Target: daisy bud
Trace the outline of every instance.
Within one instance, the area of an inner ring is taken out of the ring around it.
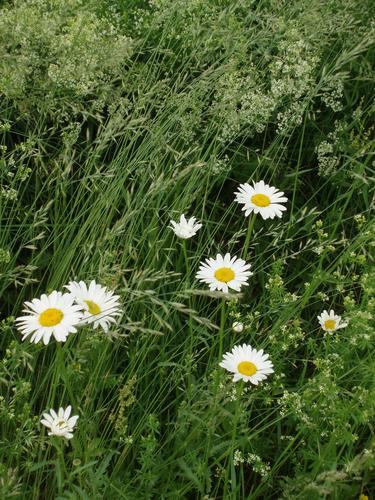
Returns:
[[[234,322],[232,326],[233,331],[237,333],[241,333],[243,331],[244,327],[243,323],[241,322]]]

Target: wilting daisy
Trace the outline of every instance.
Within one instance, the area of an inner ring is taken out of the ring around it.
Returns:
[[[236,382],[242,379],[246,382],[248,381],[256,385],[261,381],[267,378],[268,375],[274,372],[272,363],[269,359],[268,361],[269,355],[264,353],[262,349],[258,351],[247,344],[243,344],[242,346],[235,346],[232,351],[223,355],[223,361],[219,364],[223,368],[234,374],[233,381]]]
[[[100,325],[106,333],[107,332],[111,323],[116,323],[116,317],[121,316],[121,311],[119,301],[119,296],[113,294],[114,292],[107,290],[107,287],[97,284],[94,279],[88,286],[82,281],[78,282],[72,281],[66,287],[69,291],[71,295],[84,310],[83,319],[85,323],[93,323],[93,328],[96,329]]]
[[[170,221],[173,230],[177,237],[184,239],[188,239],[195,235],[202,226],[202,224],[197,221],[195,217],[191,217],[188,221],[183,213],[180,217],[180,221],[176,222],[172,220]]]
[[[242,209],[245,213],[245,216],[249,216],[253,212],[256,214],[260,214],[264,220],[269,218],[273,219],[275,216],[282,217],[282,212],[286,210],[286,207],[281,204],[287,202],[287,198],[285,197],[283,192],[278,191],[275,187],[272,187],[264,183],[264,181],[253,183],[253,186],[247,183],[239,185],[239,191],[235,193],[237,202],[244,205]]]
[[[52,435],[63,437],[70,440],[73,436],[73,429],[79,417],[80,416],[74,416],[70,417],[72,406],[68,406],[65,410],[61,407],[57,413],[52,409],[49,410],[49,413],[43,413],[43,418],[40,422],[45,426],[50,429],[49,436]]]
[[[333,332],[339,329],[344,328],[348,325],[348,322],[342,322],[341,317],[335,314],[333,309],[329,312],[325,309],[321,315],[317,317],[321,326],[323,330],[329,333]]]
[[[69,334],[77,332],[76,327],[82,318],[82,307],[74,303],[74,299],[70,294],[54,291],[48,295],[43,294],[40,299],[35,298],[30,302],[23,303],[28,307],[23,310],[27,315],[16,318],[17,327],[23,335],[22,340],[24,340],[31,334],[31,342],[37,343],[42,339],[44,344],[48,344],[52,335],[59,342],[64,342]]]
[[[208,284],[211,291],[220,290],[227,293],[229,288],[240,291],[241,286],[248,286],[247,279],[253,274],[250,270],[251,265],[246,263],[244,260],[236,257],[231,257],[228,252],[224,257],[219,254],[217,255],[216,259],[210,258],[201,263],[198,273],[196,274],[196,278],[200,281]]]

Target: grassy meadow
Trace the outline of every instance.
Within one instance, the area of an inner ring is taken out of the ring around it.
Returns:
[[[373,203],[375,172],[374,94],[375,24],[371,17],[373,0],[4,0],[0,2],[0,475],[0,499],[118,500],[201,499],[366,500],[375,498],[375,353],[374,342],[375,288]],[[23,315],[23,303],[63,288],[71,281],[95,281],[120,296],[121,314],[107,332],[87,322],[62,343],[52,338],[48,344],[23,340],[15,319]],[[227,253],[244,259],[254,272],[240,292],[212,291],[195,277],[202,261]],[[244,343],[268,354],[275,371],[258,385],[234,380],[220,365],[223,354]],[[285,193],[287,210],[279,218],[245,217],[234,195],[241,184],[263,181]],[[70,405],[78,418],[71,440],[52,434],[40,422],[43,413]],[[169,225],[183,214],[196,217],[203,227],[190,239],[179,239]],[[316,316],[331,308],[349,325],[330,334],[322,329]],[[234,322],[243,323],[243,331],[233,331]]]

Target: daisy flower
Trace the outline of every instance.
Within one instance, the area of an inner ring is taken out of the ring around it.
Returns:
[[[82,281],[78,282],[72,281],[66,286],[74,300],[84,309],[83,320],[86,323],[93,323],[93,328],[96,329],[100,325],[104,331],[107,332],[111,323],[116,323],[116,317],[121,316],[119,300],[119,296],[112,294],[115,292],[108,291],[106,287],[98,284],[93,279],[88,286]]]
[[[69,334],[78,332],[76,327],[82,318],[82,306],[74,304],[74,299],[70,294],[53,291],[50,295],[43,294],[40,299],[35,298],[30,302],[23,303],[28,307],[23,310],[27,315],[16,318],[17,327],[23,335],[22,340],[25,340],[31,334],[30,342],[37,343],[42,339],[44,344],[47,345],[53,335],[57,342],[65,342]]]
[[[195,235],[202,226],[202,224],[197,221],[195,217],[191,217],[188,221],[183,213],[180,217],[180,221],[176,222],[172,220],[170,222],[172,226],[170,226],[173,230],[177,237],[184,239],[188,239]]]
[[[278,191],[275,187],[272,187],[264,183],[264,181],[259,182],[253,182],[253,187],[247,183],[239,185],[239,191],[235,193],[237,202],[244,205],[242,209],[245,213],[246,218],[252,213],[261,215],[264,220],[270,218],[272,219],[276,216],[282,218],[282,211],[286,211],[286,207],[281,204],[287,202],[287,198],[285,197],[283,192]]]
[[[317,317],[321,326],[323,330],[329,333],[333,332],[339,329],[344,328],[348,325],[348,322],[342,322],[341,317],[335,314],[334,310],[330,310],[329,314],[327,310],[324,310],[321,315]]]
[[[52,409],[49,410],[49,413],[43,413],[43,418],[40,422],[46,427],[50,429],[48,433],[49,436],[53,435],[63,437],[70,440],[73,436],[73,429],[79,417],[80,416],[74,416],[70,417],[72,407],[69,405],[65,410],[61,407],[57,413]]]
[[[219,254],[217,255],[216,259],[211,258],[201,263],[198,273],[196,274],[196,278],[200,281],[208,284],[211,291],[220,290],[227,293],[229,288],[240,292],[241,286],[248,286],[247,280],[253,273],[248,269],[252,266],[244,261],[245,260],[235,257],[231,257],[228,252],[224,257]]]
[[[257,386],[259,382],[267,378],[268,375],[274,372],[272,363],[269,359],[268,361],[269,355],[264,353],[262,349],[258,351],[247,344],[243,344],[242,346],[235,346],[232,351],[223,355],[223,360],[220,364],[221,367],[234,374],[233,381],[236,382],[242,379],[246,382],[248,381]]]

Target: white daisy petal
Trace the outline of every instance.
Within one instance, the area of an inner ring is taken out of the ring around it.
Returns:
[[[22,340],[25,340],[31,333],[30,342],[37,343],[41,341],[46,345],[49,343],[52,335],[56,338],[56,334],[64,324],[64,335],[62,339],[66,340],[67,335],[77,331],[75,327],[81,320],[82,316],[81,307],[73,304],[70,294],[63,294],[54,290],[50,295],[42,294],[41,299],[34,299],[30,302],[24,302],[27,307],[24,311],[27,315],[16,318],[17,329],[23,334]]]
[[[48,428],[51,428],[51,422],[45,419],[43,419],[39,421],[41,422],[41,423]]]
[[[244,344],[241,346],[235,346],[230,353],[224,353],[223,360],[219,365],[219,366],[234,374],[233,379],[234,382],[241,380],[257,385],[262,380],[266,379],[268,375],[274,372],[272,362],[268,360],[264,361],[263,350],[258,351],[249,345]]]
[[[65,410],[64,413],[64,417],[67,421],[68,420],[71,412],[72,407],[71,406],[70,404]]]
[[[53,435],[63,437],[70,440],[73,436],[72,432],[79,416],[74,416],[69,418],[71,411],[71,407],[70,405],[65,409],[60,407],[57,414],[55,410],[50,409],[50,413],[43,413],[44,418],[40,422],[46,427],[50,429],[49,436]]]
[[[66,287],[70,293],[72,298],[78,303],[78,307],[83,308],[83,322],[87,324],[91,323],[95,330],[100,325],[106,333],[110,323],[117,323],[116,317],[121,316],[120,304],[118,295],[114,295],[112,291],[107,290],[107,287],[101,285],[92,280],[88,286],[83,281],[77,282],[70,282]]]
[[[202,224],[198,222],[195,217],[191,217],[191,218],[187,220],[184,214],[182,214],[178,223],[172,220],[170,222],[173,226],[169,226],[173,230],[177,237],[184,239],[188,239],[195,235],[202,226]]]
[[[262,181],[260,181],[251,186],[247,183],[240,185],[237,192],[235,194],[235,200],[240,204],[244,205],[242,209],[245,213],[246,216],[253,212],[260,215],[265,220],[269,218],[273,219],[275,216],[280,217],[282,216],[282,211],[287,209],[280,203],[284,203],[288,201],[283,192],[279,191],[274,187],[271,187]]]
[[[334,310],[331,309],[329,314],[327,310],[323,310],[322,314],[317,317],[322,329],[329,334],[331,334],[335,331],[339,329],[344,328],[348,325],[348,321],[342,322],[341,316],[335,314]]]
[[[253,274],[250,270],[251,265],[246,263],[243,259],[239,259],[235,256],[231,258],[230,254],[228,252],[224,257],[218,254],[215,259],[206,259],[207,264],[201,261],[200,267],[196,275],[196,279],[200,281],[208,284],[211,291],[220,290],[228,294],[229,288],[239,292],[242,286],[247,286],[248,278]]]
[[[80,416],[74,416],[70,418],[69,417],[68,423],[70,427],[74,427],[79,417]]]

